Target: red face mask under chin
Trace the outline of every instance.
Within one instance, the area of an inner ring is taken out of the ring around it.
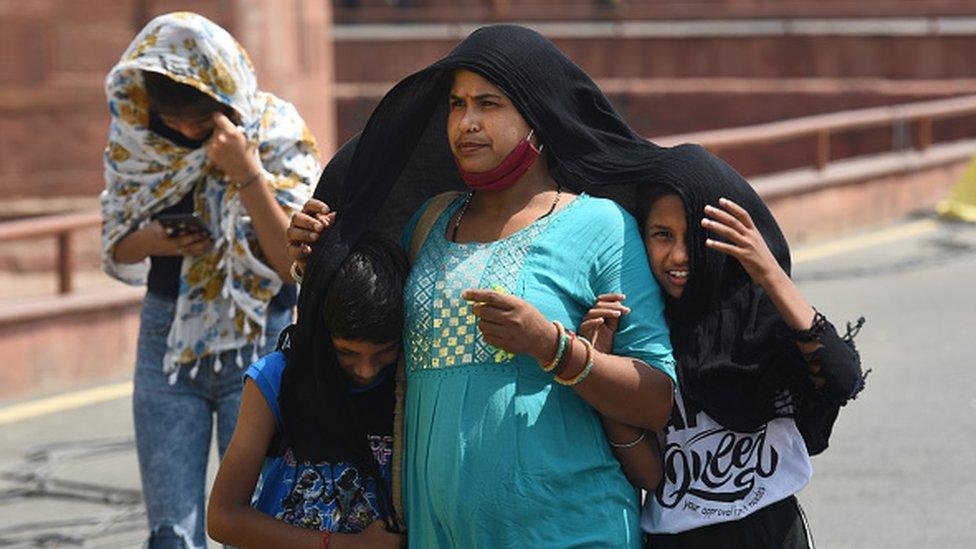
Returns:
[[[512,187],[528,170],[542,152],[542,148],[537,149],[532,145],[531,140],[534,130],[530,130],[528,136],[513,149],[498,166],[486,172],[469,172],[463,169],[455,160],[462,179],[469,188],[476,191],[482,190],[489,191],[501,191]]]

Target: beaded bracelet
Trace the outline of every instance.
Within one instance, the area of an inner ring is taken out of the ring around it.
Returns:
[[[646,430],[642,430],[640,435],[634,440],[630,442],[626,443],[616,443],[608,439],[608,442],[611,447],[618,449],[625,449],[632,448],[638,444],[643,441],[646,435]]]
[[[573,386],[584,380],[590,373],[593,367],[593,345],[584,337],[578,335],[578,338],[584,345],[586,349],[586,362],[584,368],[579,373],[569,380],[564,379],[558,376],[554,376],[554,379],[560,384],[566,386]]]
[[[568,337],[567,332],[562,325],[562,324],[557,321],[551,322],[556,326],[559,336],[557,350],[552,360],[542,366],[543,371],[550,372],[559,364],[566,350]]]

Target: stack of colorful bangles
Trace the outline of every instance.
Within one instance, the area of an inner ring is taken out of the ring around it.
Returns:
[[[557,329],[559,336],[556,353],[550,361],[542,366],[543,371],[552,373],[556,382],[566,386],[573,386],[584,380],[590,373],[593,367],[593,345],[584,337],[564,328],[562,324],[557,321],[552,321]],[[578,339],[583,343],[586,350],[585,366],[581,371],[570,379],[565,379],[559,375],[568,367],[573,342]]]

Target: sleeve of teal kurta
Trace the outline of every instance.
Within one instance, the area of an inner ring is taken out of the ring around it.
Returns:
[[[632,216],[615,204],[610,203],[601,214],[601,227],[606,231],[596,255],[593,289],[596,295],[607,293],[621,293],[626,296],[625,303],[632,311],[622,317],[614,342],[614,354],[638,359],[662,371],[677,383],[669,332],[665,317],[662,291],[653,276],[649,266],[644,245],[636,222]]]

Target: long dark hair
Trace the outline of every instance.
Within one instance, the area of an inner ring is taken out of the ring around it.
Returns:
[[[651,204],[663,195],[676,194],[683,202],[687,227],[685,240],[690,268],[688,283],[679,299],[666,297],[666,312],[676,359],[679,382],[684,399],[695,403],[724,427],[740,431],[749,431],[776,417],[793,414],[781,405],[778,397],[781,391],[795,387],[803,377],[805,366],[794,347],[778,344],[786,326],[772,302],[759,285],[754,283],[737,260],[704,245],[709,233],[699,225],[706,205],[717,206],[720,197],[732,200],[748,211],[781,268],[789,275],[791,265],[788,245],[773,216],[751,186],[730,166],[698,146],[684,145],[665,151],[660,158],[658,178],[638,190],[640,221],[645,224]]]
[[[339,367],[331,336],[382,343],[399,339],[403,324],[403,288],[409,267],[404,252],[390,240],[374,233],[366,233],[349,252],[324,295],[321,310],[309,310],[299,306],[299,323],[289,328],[289,344],[285,351],[288,366],[283,373],[279,401],[282,417],[281,437],[274,451],[289,447],[297,459],[305,461],[349,462],[374,479],[383,513],[390,527],[398,522],[389,492],[386,488],[367,438],[367,433],[359,411],[349,393],[346,380]],[[305,277],[311,275],[317,266],[310,262]]]

